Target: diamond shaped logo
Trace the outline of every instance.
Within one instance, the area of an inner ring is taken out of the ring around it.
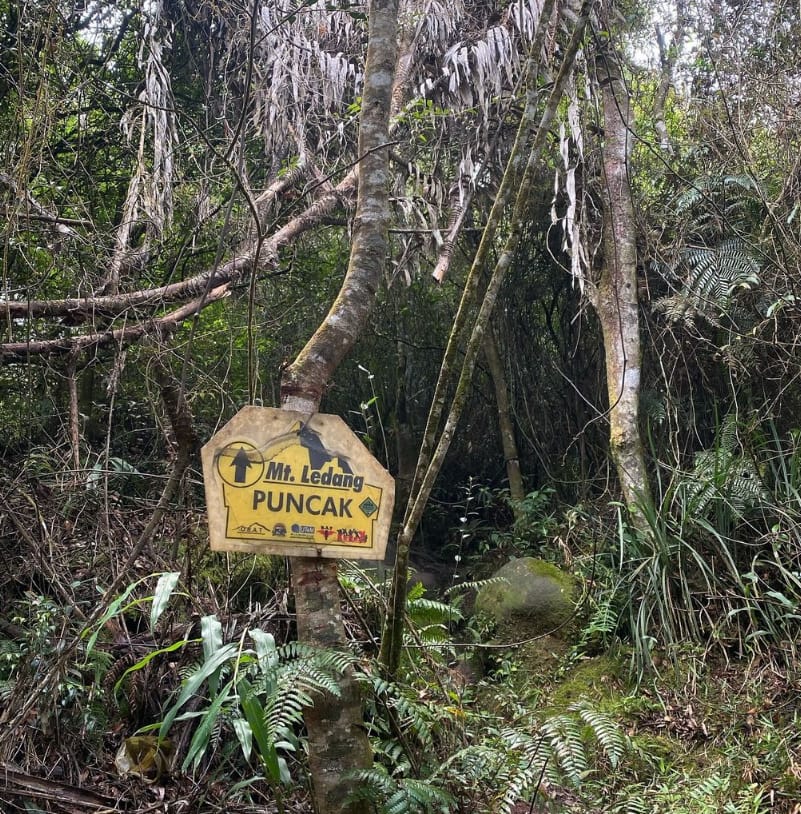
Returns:
[[[379,507],[372,499],[368,497],[359,505],[359,507],[365,516],[369,517],[377,511]]]

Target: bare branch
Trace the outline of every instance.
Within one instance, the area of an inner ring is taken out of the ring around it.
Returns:
[[[0,172],[0,185],[7,187],[15,198],[26,204],[29,212],[19,214],[24,218],[40,221],[52,226],[53,230],[62,237],[78,238],[79,236],[70,226],[83,223],[82,222],[60,217],[47,211],[33,196],[28,190],[22,190],[14,179],[5,173]]]
[[[657,23],[655,30],[659,51],[661,71],[659,83],[654,101],[653,112],[655,127],[659,136],[661,149],[669,154],[673,153],[665,120],[664,108],[673,78],[673,71],[684,37],[687,11],[684,0],[677,0],[676,7],[676,21],[671,43],[667,46],[662,30]]]
[[[258,268],[254,269],[256,250],[255,243],[236,257],[216,269],[208,270],[179,283],[124,294],[54,300],[38,300],[22,301],[0,300],[0,316],[7,319],[68,317],[74,322],[85,322],[97,317],[115,317],[130,309],[147,307],[154,309],[199,296],[207,289],[240,282],[252,272],[275,267],[279,250],[316,225],[335,208],[353,194],[356,184],[356,173],[353,169],[331,192],[323,195],[303,212],[287,223],[263,243],[259,255]],[[273,187],[258,197],[257,202],[266,206],[273,193]]]
[[[177,329],[182,322],[193,316],[204,307],[229,295],[229,284],[224,284],[213,289],[206,295],[200,297],[161,317],[121,328],[100,332],[46,340],[38,340],[0,344],[0,362],[8,364],[27,362],[31,356],[67,353],[78,353],[88,349],[134,341],[151,334],[163,336]]]

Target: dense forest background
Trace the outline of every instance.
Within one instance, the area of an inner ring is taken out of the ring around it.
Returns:
[[[798,646],[801,594],[801,395],[798,338],[801,332],[801,95],[798,4],[747,0],[649,3],[557,0],[403,0],[396,15],[398,51],[385,140],[361,154],[369,22],[394,4],[314,0],[120,0],[112,3],[0,0],[0,458],[0,803],[9,811],[432,811],[799,812]],[[396,523],[385,564],[339,564],[346,649],[322,650],[297,639],[292,565],[284,558],[209,552],[199,449],[245,404],[278,406],[294,386],[297,359],[358,266],[360,165],[374,153],[383,159],[387,250],[352,347],[316,394],[322,412],[341,415],[397,480]],[[341,693],[341,676],[357,675],[373,758],[353,770],[342,799],[321,803],[304,712]],[[568,579],[570,618],[544,628],[491,617],[484,598],[514,557],[545,565],[548,579]],[[399,602],[404,652],[387,658],[395,604]]]

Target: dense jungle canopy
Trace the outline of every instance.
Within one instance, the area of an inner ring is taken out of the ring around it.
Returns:
[[[346,811],[801,812],[801,745],[797,732],[801,573],[801,275],[801,12],[796,2],[752,0],[364,0],[0,0],[0,592],[0,806],[5,811]],[[339,414],[396,480],[397,499],[388,556],[379,566],[209,551],[199,449],[246,404]],[[572,602],[569,616],[534,628],[489,611],[499,568],[516,559],[532,564],[529,585],[556,585]]]

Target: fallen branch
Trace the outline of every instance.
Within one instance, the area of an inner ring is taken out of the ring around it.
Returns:
[[[76,787],[32,775],[25,772],[9,763],[3,762],[0,765],[0,781],[3,789],[17,796],[32,798],[45,799],[58,803],[83,806],[93,809],[116,809],[116,801],[111,798],[103,797]]]
[[[184,301],[192,297],[199,297],[207,290],[238,283],[253,272],[276,267],[279,250],[316,225],[338,205],[352,197],[356,187],[356,170],[352,169],[338,185],[326,193],[263,242],[258,255],[258,268],[256,264],[257,248],[255,242],[233,259],[218,267],[201,273],[184,281],[155,288],[121,294],[51,300],[30,300],[26,301],[0,300],[0,319],[51,318],[68,318],[74,324],[90,321],[95,318],[116,317],[132,309],[148,307],[152,309]],[[26,346],[26,355],[58,352],[74,347],[74,339],[66,340],[45,340],[29,343],[8,343],[0,346],[0,359],[17,358],[19,347]],[[267,206],[276,191],[271,187],[256,200],[260,206]]]
[[[146,335],[164,336],[177,329],[182,322],[198,313],[202,308],[229,295],[229,284],[213,288],[207,295],[202,296],[163,316],[121,328],[105,331],[47,340],[37,340],[0,344],[0,362],[7,364],[27,362],[31,356],[82,352],[90,348],[96,348],[112,344],[121,344],[137,340]]]

